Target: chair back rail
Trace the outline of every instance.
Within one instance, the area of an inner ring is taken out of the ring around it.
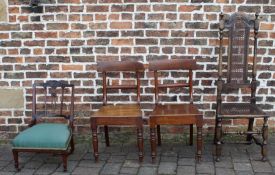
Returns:
[[[100,72],[117,72],[128,71],[133,72],[140,71],[144,71],[144,65],[142,63],[135,61],[105,61],[103,62],[98,62],[97,65],[97,70]]]
[[[107,103],[107,93],[108,89],[136,89],[137,98],[137,102],[139,105],[140,101],[140,75],[144,70],[144,66],[142,63],[135,61],[116,61],[114,62],[99,62],[97,65],[97,69],[98,71],[103,73],[103,105],[106,105]],[[107,73],[110,72],[134,72],[136,77],[136,84],[134,85],[109,85],[108,81],[107,80]]]
[[[181,70],[179,69],[186,70],[193,70],[197,69],[196,61],[195,60],[187,59],[173,59],[171,60],[161,60],[153,61],[149,62],[149,70],[152,71],[169,70]]]
[[[185,87],[189,88],[190,104],[194,103],[193,102],[193,79],[192,81],[193,74],[193,70],[197,69],[197,65],[195,60],[187,59],[174,59],[172,60],[167,60],[153,61],[149,63],[149,70],[154,71],[154,82],[155,88],[154,86],[155,94],[155,103],[158,104],[159,102],[159,89],[164,88],[176,88]],[[167,70],[188,70],[188,82],[186,83],[175,83],[163,84],[159,84],[158,80],[160,71],[165,71]]]
[[[61,81],[60,81],[51,80],[44,83],[37,83],[33,84],[32,97],[33,97],[32,102],[32,121],[31,125],[34,125],[39,117],[45,116],[46,117],[63,117],[68,120],[71,127],[73,127],[74,113],[74,85]],[[65,98],[64,94],[66,89],[70,89],[69,91],[70,95],[69,110],[69,115],[64,114],[64,98]],[[43,105],[41,105],[41,102],[36,100],[41,98],[41,94],[43,97]],[[43,106],[43,110],[39,108]],[[37,93],[37,92],[39,88],[39,93]],[[54,112],[55,113],[50,113],[50,112]]]

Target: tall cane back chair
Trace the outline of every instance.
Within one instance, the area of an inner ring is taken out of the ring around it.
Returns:
[[[231,120],[238,119],[248,119],[248,129],[244,132],[237,132],[247,135],[246,141],[251,144],[254,139],[256,144],[261,146],[262,160],[266,160],[267,150],[268,124],[267,126],[268,116],[260,107],[256,105],[256,88],[257,84],[256,77],[257,39],[258,37],[259,21],[257,13],[252,17],[242,13],[235,13],[229,16],[220,13],[220,38],[219,61],[217,87],[217,97],[216,116],[215,137],[214,141],[216,145],[216,161],[220,160],[222,145],[222,137],[224,133],[222,130],[222,121],[227,119]],[[234,103],[226,103],[222,102],[222,93],[226,94],[232,90],[241,88],[247,88],[251,89],[251,93],[250,102]],[[257,118],[263,118],[263,128],[259,131],[253,131],[254,120]],[[250,65],[248,60],[249,56],[249,46],[250,40],[254,41],[253,52],[252,70],[249,69]],[[223,71],[223,48],[226,46],[228,51],[226,56],[227,62],[227,67],[225,71]],[[228,44],[229,45],[224,45],[224,39],[225,31],[228,31]],[[261,134],[263,140],[256,138],[254,134]],[[226,76],[225,81],[222,80],[224,72]],[[254,29],[254,33],[250,31]],[[232,133],[237,133],[235,132],[229,132]]]

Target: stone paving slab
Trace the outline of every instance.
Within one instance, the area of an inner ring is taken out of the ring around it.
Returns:
[[[156,163],[152,165],[150,153],[150,145],[148,140],[145,140],[145,155],[144,160],[141,164],[138,160],[137,148],[135,143],[111,143],[111,147],[105,147],[105,144],[100,143],[100,160],[97,164],[94,159],[90,142],[80,142],[76,144],[75,152],[69,156],[67,172],[63,172],[62,159],[59,155],[43,154],[25,153],[19,154],[19,159],[21,171],[17,172],[14,168],[10,144],[0,145],[0,175],[42,175],[46,174],[59,175],[141,175],[200,175],[267,175],[275,175],[275,154],[271,154],[275,148],[275,136],[270,137],[274,142],[269,144],[269,154],[268,161],[264,162],[259,161],[261,157],[260,152],[260,147],[255,145],[246,145],[236,144],[224,145],[221,162],[214,162],[214,154],[215,146],[210,142],[204,143],[203,157],[200,163],[195,161],[195,155],[196,147],[187,145],[188,142],[174,142],[170,140],[163,140],[163,145],[158,148]]]

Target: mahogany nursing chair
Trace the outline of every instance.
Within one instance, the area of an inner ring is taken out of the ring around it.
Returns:
[[[30,124],[28,128],[21,132],[13,139],[12,144],[12,150],[16,169],[19,170],[18,155],[19,152],[26,152],[49,153],[58,154],[62,155],[64,172],[67,170],[67,158],[69,154],[73,153],[74,149],[73,132],[74,110],[74,85],[61,81],[48,81],[44,83],[37,83],[33,84],[32,91],[32,119]]]

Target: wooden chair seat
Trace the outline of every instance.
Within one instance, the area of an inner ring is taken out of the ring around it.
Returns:
[[[266,116],[266,113],[255,104],[245,103],[223,103],[221,106],[221,113],[218,115],[222,117],[237,118],[257,118],[257,117],[261,118]]]
[[[142,117],[142,113],[141,110],[140,105],[136,104],[120,104],[118,105],[110,105],[102,106],[97,112],[96,111],[92,117],[100,118],[101,117]]]
[[[192,104],[166,104],[164,105],[157,105],[154,109],[152,113],[150,114],[150,118],[149,122],[151,122],[164,125],[191,125],[195,123],[200,126],[202,126],[202,115],[198,110],[196,106]]]
[[[167,116],[178,116],[182,117],[189,116],[197,115],[201,115],[201,114],[198,110],[196,106],[192,104],[166,104],[162,105],[157,105],[154,109],[152,113],[151,112],[150,117]]]

